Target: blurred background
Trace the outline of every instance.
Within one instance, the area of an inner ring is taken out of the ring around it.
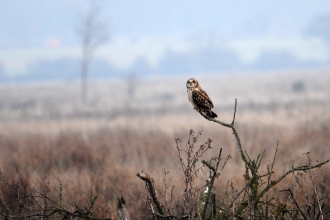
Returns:
[[[289,1],[269,1],[253,0],[248,2],[242,1],[145,1],[69,0],[51,0],[47,1],[37,0],[19,0],[11,1],[1,0],[0,43],[0,74],[2,82],[23,82],[39,80],[48,81],[57,80],[70,81],[79,79],[81,54],[85,29],[92,37],[92,41],[100,41],[93,55],[89,79],[122,78],[132,72],[142,77],[151,76],[173,76],[183,75],[188,76],[199,73],[208,74],[212,73],[225,74],[236,72],[264,71],[290,69],[325,68],[329,67],[330,5],[328,1],[297,0]],[[89,18],[91,27],[86,27]]]
[[[225,109],[233,104],[233,99],[238,98],[243,107],[270,106],[280,103],[304,102],[301,112],[309,114],[307,101],[316,100],[327,103],[329,94],[330,40],[330,3],[326,1],[299,0],[285,1],[272,0],[268,1],[255,0],[247,1],[132,1],[82,0],[18,0],[12,1],[0,0],[0,82],[1,97],[0,110],[2,119],[71,118],[92,116],[112,118],[142,114],[159,114],[185,112],[194,113],[187,101],[185,83],[188,78],[195,77],[199,79],[202,87],[208,91],[217,108]]]
[[[212,158],[222,146],[224,158],[231,154],[230,166],[222,174],[226,181],[218,181],[224,190],[228,179],[244,185],[242,177],[244,169],[230,130],[202,118],[187,100],[186,82],[189,77],[196,77],[213,101],[219,120],[229,123],[233,118],[234,98],[238,99],[236,126],[245,150],[254,159],[260,151],[266,149],[265,158],[272,158],[278,139],[280,143],[278,174],[292,167],[292,160],[297,165],[306,164],[305,152],[312,152],[313,158],[319,161],[329,159],[330,121],[330,0],[252,0],[246,1],[226,0],[156,0],[0,0],[0,172],[8,182],[14,182],[21,177],[32,190],[49,185],[52,198],[57,198],[59,179],[64,183],[65,203],[70,205],[72,200],[89,201],[92,195],[99,195],[102,212],[109,213],[109,204],[116,206],[117,198],[124,196],[127,201],[139,201],[129,206],[131,210],[147,209],[141,199],[145,197],[144,184],[136,179],[136,173],[144,169],[161,182],[164,169],[177,173],[179,168],[172,161],[176,149],[174,139],[179,137],[183,140],[179,147],[184,147],[190,130],[202,131],[201,143],[211,137],[213,149],[204,157]],[[327,166],[320,177],[321,195],[329,195],[329,170]],[[6,198],[0,193],[1,205],[16,199]],[[180,188],[179,178],[173,178],[171,182]],[[285,186],[277,188],[277,193],[293,182],[289,179]],[[204,179],[199,176],[201,183],[205,184]]]

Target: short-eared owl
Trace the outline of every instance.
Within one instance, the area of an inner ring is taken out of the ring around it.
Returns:
[[[195,108],[197,110],[207,116],[211,118],[214,118],[218,116],[211,110],[214,108],[213,104],[211,100],[207,94],[200,86],[198,81],[194,78],[189,78],[186,84],[188,96],[189,101],[190,101]]]

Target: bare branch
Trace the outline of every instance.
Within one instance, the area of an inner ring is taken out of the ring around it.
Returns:
[[[139,173],[138,172],[137,176],[144,181],[145,181],[146,185],[146,186],[153,201],[156,206],[158,211],[161,215],[165,215],[165,210],[163,206],[159,200],[158,197],[157,192],[155,188],[153,178],[148,174],[143,172],[143,171]]]
[[[329,162],[329,160],[327,160],[312,166],[304,166],[294,167],[288,171],[286,172],[280,177],[275,181],[271,181],[267,186],[258,196],[255,200],[255,201],[259,201],[260,198],[271,188],[277,184],[288,175],[294,172],[299,171],[305,171],[310,170],[316,168],[318,168],[325,164]]]
[[[235,99],[235,104],[233,118],[232,123],[228,124],[218,120],[211,118],[199,111],[200,114],[206,119],[214,122],[226,127],[231,128],[236,140],[236,144],[242,159],[245,164],[246,170],[245,176],[246,180],[246,184],[237,194],[233,201],[227,206],[227,210],[233,207],[235,202],[240,195],[249,187],[251,191],[249,198],[241,204],[246,204],[237,209],[236,214],[232,213],[234,215],[238,214],[243,211],[247,204],[250,204],[254,207],[255,213],[260,214],[260,210],[257,205],[266,192],[268,198],[268,192],[271,188],[277,184],[288,175],[296,171],[305,171],[319,167],[329,162],[329,160],[319,163],[313,166],[309,165],[304,166],[294,167],[285,173],[275,181],[270,181],[271,176],[274,172],[273,169],[276,157],[278,150],[278,142],[276,149],[274,157],[270,168],[267,169],[268,173],[262,176],[258,175],[258,170],[260,167],[262,158],[263,158],[265,151],[261,152],[257,157],[256,161],[250,159],[245,151],[243,151],[242,145],[234,124],[235,124],[236,113],[237,109],[237,99]],[[259,193],[260,186],[259,183],[259,178],[269,175],[266,187]],[[208,167],[210,170],[214,171],[215,168],[208,163],[203,161],[204,165]],[[249,172],[251,172],[251,177],[249,177]],[[266,209],[267,214],[269,209]]]
[[[204,118],[210,121],[212,121],[226,127],[231,128],[235,137],[236,143],[242,159],[247,166],[249,163],[249,162],[246,157],[246,156],[243,151],[241,142],[237,132],[234,125],[236,116],[237,106],[237,99],[235,99],[235,105],[234,110],[233,119],[231,123],[232,124],[228,124],[221,121],[217,120],[213,118],[211,118],[204,114],[200,111],[198,111]]]
[[[307,220],[307,219],[300,207],[297,202],[293,194],[293,193],[290,188],[286,190],[282,190],[279,192],[284,191],[288,191],[290,194],[291,198],[292,198],[294,203],[305,220]]]

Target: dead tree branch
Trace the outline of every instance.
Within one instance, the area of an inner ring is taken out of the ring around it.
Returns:
[[[153,179],[149,174],[143,172],[143,171],[139,173],[136,175],[146,183],[146,186],[151,197],[153,201],[157,208],[157,212],[158,211],[160,215],[165,215],[165,210],[163,206],[159,200],[158,197],[157,192],[155,188]]]
[[[212,121],[226,127],[231,128],[235,137],[236,143],[242,159],[247,165],[249,162],[247,158],[242,149],[242,145],[239,137],[235,127],[235,121],[237,109],[237,99],[235,99],[235,104],[233,118],[232,122],[230,124],[222,122],[222,121],[217,120],[213,118],[211,118],[204,114],[200,111],[198,111],[204,118],[210,121]]]

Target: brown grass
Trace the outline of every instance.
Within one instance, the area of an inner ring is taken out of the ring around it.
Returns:
[[[0,212],[13,212],[19,209],[32,209],[37,208],[36,202],[29,199],[19,202],[7,203],[18,198],[22,192],[29,193],[42,192],[57,202],[61,201],[62,205],[73,210],[74,206],[87,207],[94,194],[98,196],[93,212],[99,217],[116,217],[117,198],[124,197],[132,219],[150,219],[146,204],[147,192],[142,181],[135,176],[142,169],[153,177],[161,195],[164,189],[163,180],[164,170],[169,172],[166,178],[167,186],[175,186],[174,190],[177,195],[181,194],[184,187],[179,173],[174,138],[181,138],[183,146],[187,139],[189,130],[202,131],[202,135],[198,142],[203,143],[209,138],[213,140],[212,149],[203,156],[207,159],[217,155],[219,148],[223,148],[222,155],[232,157],[215,184],[220,195],[224,195],[230,181],[237,190],[244,185],[244,165],[239,156],[232,133],[227,129],[205,120],[198,113],[193,111],[186,98],[183,82],[183,95],[178,98],[172,96],[166,106],[158,99],[167,89],[163,87],[154,94],[148,91],[147,98],[138,92],[136,102],[146,104],[144,109],[134,112],[125,112],[125,109],[113,107],[120,99],[119,95],[110,102],[102,105],[108,96],[101,96],[93,116],[88,118],[74,116],[76,100],[72,106],[68,104],[73,100],[72,95],[49,98],[53,93],[48,91],[38,94],[35,103],[20,109],[14,104],[22,94],[7,92],[10,96],[6,102],[18,109],[14,110],[2,103],[0,110],[3,114],[0,123],[0,171],[1,175]],[[292,165],[305,165],[308,161],[303,153],[310,152],[314,162],[329,159],[330,140],[329,93],[329,76],[323,73],[318,80],[311,75],[298,75],[298,79],[306,77],[307,92],[300,94],[291,94],[290,86],[294,79],[288,80],[282,85],[281,80],[275,77],[264,81],[261,88],[253,79],[219,77],[229,83],[220,88],[212,84],[211,80],[206,80],[205,87],[210,84],[210,92],[216,103],[216,112],[222,121],[230,122],[232,117],[234,98],[238,97],[238,110],[236,118],[236,125],[243,147],[253,159],[266,148],[263,173],[267,173],[265,166],[270,163],[278,140],[280,149],[275,167],[275,177],[290,169]],[[291,175],[273,189],[276,199],[283,202],[288,198],[288,193],[279,191],[293,187],[298,192],[297,197],[303,206],[307,206],[307,201],[297,184],[295,176]],[[320,196],[325,199],[327,206],[330,207],[328,200],[330,176],[329,164],[315,171],[315,179]],[[314,189],[309,177],[304,172],[300,180],[308,190]],[[206,170],[198,175],[198,180],[201,186],[205,183]],[[151,82],[138,89],[143,91],[156,86]],[[54,102],[65,96],[59,108]],[[104,94],[110,90],[102,87],[99,92]],[[278,85],[273,88],[271,82],[275,78]],[[47,117],[47,112],[54,113],[56,117]],[[104,109],[109,109],[110,113],[100,114]],[[61,183],[63,187],[62,198],[60,187]],[[30,98],[22,97],[24,102]],[[156,100],[155,108],[151,103]],[[96,90],[94,96],[99,97]],[[285,79],[285,73],[280,76]],[[32,98],[35,91],[31,91]],[[325,212],[330,212],[326,207]],[[39,112],[42,117],[38,118]]]
[[[168,171],[167,184],[171,186],[175,185],[176,192],[179,193],[183,186],[178,170],[178,159],[175,154],[175,137],[181,138],[184,143],[188,135],[187,131],[170,134],[160,131],[142,131],[130,128],[113,129],[105,128],[86,134],[75,132],[58,133],[53,135],[40,133],[24,134],[18,133],[4,134],[0,135],[0,144],[1,148],[0,161],[1,177],[3,181],[0,194],[1,204],[13,200],[17,195],[5,182],[20,188],[23,192],[45,191],[49,197],[58,201],[60,192],[59,180],[63,186],[62,204],[69,208],[73,203],[80,207],[87,207],[94,195],[99,196],[93,211],[99,217],[114,216],[117,199],[123,195],[127,202],[127,206],[136,219],[147,219],[148,215],[144,200],[147,194],[143,182],[136,177],[136,173],[144,170],[153,176],[159,189],[163,191],[162,178],[164,170]],[[251,157],[255,157],[262,149],[266,149],[265,164],[272,158],[276,145],[276,141],[280,140],[280,149],[275,167],[275,175],[279,175],[290,168],[292,164],[303,165],[308,162],[303,154],[310,151],[314,159],[320,161],[328,158],[330,138],[330,122],[323,122],[314,125],[301,126],[291,129],[243,124],[238,124],[237,127],[244,147]],[[213,157],[222,146],[224,156],[231,155],[232,159],[228,163],[220,178],[216,180],[217,191],[224,193],[228,181],[232,181],[236,188],[242,187],[243,181],[244,168],[236,149],[233,137],[227,130],[218,127],[217,130],[206,130],[202,136],[200,142],[205,142],[209,136],[213,141],[212,145],[214,149],[208,152],[205,157]],[[330,192],[328,185],[330,180],[329,167],[325,166],[316,171],[318,189],[322,198],[326,199]],[[277,192],[290,187],[295,183],[293,174],[280,185],[274,188],[278,199],[284,200],[287,194]],[[199,174],[200,183],[203,184],[203,175]],[[27,206],[34,203],[31,201],[25,201]],[[14,207],[8,205],[7,209],[13,211]],[[299,198],[304,203],[303,196]],[[204,120],[200,117],[196,120]]]

